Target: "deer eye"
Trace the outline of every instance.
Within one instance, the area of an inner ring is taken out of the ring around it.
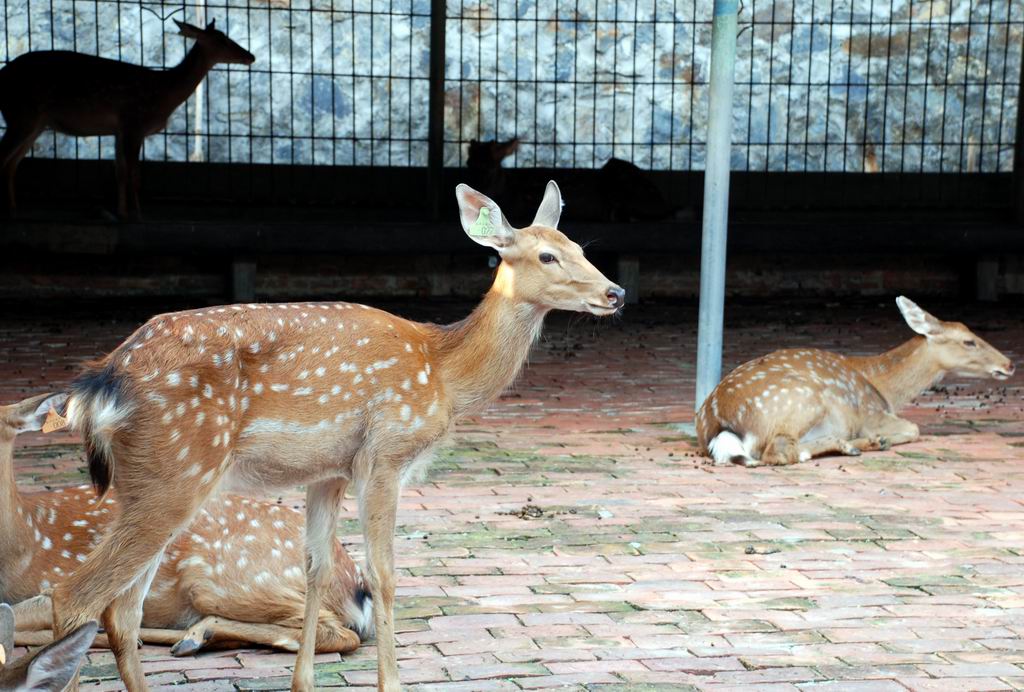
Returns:
[[[539,255],[539,259],[541,263],[548,264],[556,262],[557,258],[553,255],[549,253],[544,252]]]
[[[963,345],[967,347],[973,348],[977,345],[975,341],[970,339],[968,340],[963,341]]]

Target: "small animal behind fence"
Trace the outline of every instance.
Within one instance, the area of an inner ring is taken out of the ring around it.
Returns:
[[[141,640],[147,643],[173,645],[172,653],[181,656],[203,649],[254,644],[297,652],[299,646],[306,588],[303,515],[294,508],[233,495],[213,497],[190,525],[169,546],[143,604]],[[0,600],[15,603],[19,645],[39,645],[51,641],[52,608],[46,592],[69,576],[115,523],[121,506],[113,496],[100,500],[89,486],[27,494],[17,492],[13,463],[13,441],[19,432],[40,430],[50,409],[62,409],[66,394],[37,396],[0,408],[0,523],[7,535],[0,542]],[[349,653],[360,645],[360,637],[372,634],[372,602],[361,573],[337,538],[333,542],[333,571],[324,596],[324,607],[318,612],[316,651]]]
[[[942,322],[901,295],[896,302],[909,327],[918,334],[900,346],[877,356],[852,357],[817,349],[780,350],[741,365],[724,378],[703,403],[695,419],[700,450],[720,464],[731,462],[748,466],[791,464],[825,454],[859,455],[862,451],[883,449],[918,439],[918,425],[897,416],[895,412],[949,373],[966,377],[1004,380],[1012,376],[1015,367],[1007,357],[958,322]]]
[[[255,60],[253,55],[216,29],[214,20],[204,29],[175,20],[181,34],[196,41],[179,65],[166,70],[155,70],[132,64],[68,51],[33,51],[20,56],[0,70],[0,110],[8,127],[0,143],[0,167],[6,186],[6,202],[9,213],[16,209],[15,171],[42,131],[49,129],[75,136],[114,135],[116,140],[116,169],[118,185],[117,212],[123,218],[139,218],[139,156],[145,138],[165,128],[169,117],[193,92],[214,65],[221,63],[251,65]]]
[[[9,605],[0,602],[0,692],[59,692],[65,688],[77,670],[96,635],[98,626],[95,621],[87,622],[57,641],[51,643],[34,654],[27,655],[18,660],[13,660],[15,616]]]

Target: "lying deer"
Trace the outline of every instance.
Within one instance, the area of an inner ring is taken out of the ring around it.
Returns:
[[[176,21],[181,34],[197,41],[181,62],[168,70],[154,70],[123,62],[67,51],[33,51],[20,56],[0,70],[0,110],[8,127],[0,143],[0,167],[7,186],[7,203],[12,212],[16,206],[14,180],[16,168],[41,133],[47,128],[75,136],[115,135],[116,139],[116,169],[118,184],[118,213],[122,216],[138,217],[138,161],[144,138],[165,128],[171,113],[188,98],[214,65],[221,63],[252,65],[254,56],[216,29],[214,20],[204,29]]]
[[[743,364],[723,379],[703,403],[695,419],[700,450],[720,464],[731,462],[748,466],[790,464],[827,454],[859,455],[862,451],[882,449],[916,440],[920,434],[916,424],[898,417],[895,412],[950,372],[960,376],[1004,380],[1013,375],[1014,367],[1010,360],[960,323],[940,321],[903,296],[896,302],[909,327],[919,335],[894,349],[877,356],[851,357],[816,349],[780,350]]]
[[[302,519],[293,508],[227,495],[210,499],[189,527],[170,544],[143,605],[141,641],[156,644],[171,644],[174,655],[187,655],[209,645],[253,643],[297,652],[304,612],[305,581]],[[63,407],[66,394],[36,396],[0,409],[0,525],[5,529],[0,541],[0,600],[16,603],[20,644],[47,643],[53,613],[46,592],[80,567],[88,554],[116,521],[120,505],[112,496],[100,501],[88,486],[21,495],[16,488],[12,449],[16,433],[40,429],[49,410]],[[339,541],[333,539],[333,567],[317,622],[316,645],[317,652],[348,652],[358,648],[361,636],[371,633],[371,604],[362,576]]]
[[[84,624],[65,637],[48,645],[34,654],[23,657],[15,662],[8,662],[7,658],[13,654],[15,617],[13,610],[6,604],[0,603],[0,690],[7,692],[59,692],[65,688],[79,667],[96,634],[99,625],[94,621]]]
[[[62,635],[85,620],[101,616],[127,689],[146,689],[135,644],[141,602],[168,546],[219,486],[254,485],[271,489],[306,484],[307,585],[303,631],[292,685],[295,690],[312,690],[316,617],[333,567],[332,543],[340,502],[350,482],[355,486],[365,538],[378,648],[378,686],[385,690],[398,690],[394,629],[394,533],[400,487],[421,470],[459,417],[480,410],[501,393],[518,374],[549,310],[559,309],[611,316],[624,304],[624,291],[604,277],[584,256],[582,249],[557,230],[563,200],[552,181],[530,227],[515,230],[492,200],[462,184],[455,189],[463,228],[471,240],[497,251],[501,258],[492,287],[470,317],[449,326],[413,322],[370,307],[346,303],[254,304],[209,308],[154,317],[106,358],[88,368],[73,385],[67,415],[85,439],[92,478],[102,494],[112,483],[123,506],[118,520],[83,564],[52,591],[55,632]]]

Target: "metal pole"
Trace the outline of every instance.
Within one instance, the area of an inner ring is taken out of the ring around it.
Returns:
[[[715,0],[712,36],[712,48],[702,237],[695,410],[700,406],[720,380],[721,374],[729,182],[732,123],[732,99],[737,31],[737,0]]]
[[[1015,132],[1013,178],[1014,213],[1016,222],[1024,226],[1024,105],[1020,96],[1024,94],[1024,61],[1022,61],[1017,104],[1017,119]]]
[[[433,219],[437,220],[440,216],[441,192],[443,164],[444,107],[445,55],[446,11],[446,0],[431,0],[431,9],[428,126],[428,191]]]

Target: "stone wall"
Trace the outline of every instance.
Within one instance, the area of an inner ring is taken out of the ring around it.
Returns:
[[[1024,4],[1012,0],[763,0],[742,3],[738,49],[733,166],[754,171],[1011,171],[1024,28]],[[153,159],[278,163],[421,166],[426,163],[430,12],[429,0],[258,0],[181,6],[108,1],[5,0],[0,35],[0,58],[10,59],[30,49],[64,48],[155,66],[174,65],[187,50],[186,40],[173,34],[172,17],[201,23],[210,18],[258,57],[252,68],[216,68],[198,97],[174,115],[166,133],[148,139],[144,156]],[[449,0],[447,21],[445,164],[460,165],[467,140],[519,137],[524,144],[507,166],[599,167],[613,154],[646,168],[683,170],[703,168],[710,50],[710,1],[682,0]],[[44,136],[34,155],[89,158],[113,156],[110,140]]]

